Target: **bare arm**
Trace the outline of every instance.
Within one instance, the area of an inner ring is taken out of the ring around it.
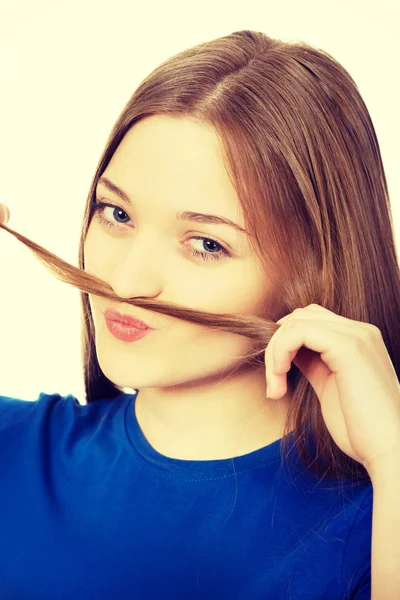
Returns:
[[[398,600],[400,596],[400,457],[395,457],[383,467],[370,475],[373,487],[372,540],[371,569],[371,600]]]

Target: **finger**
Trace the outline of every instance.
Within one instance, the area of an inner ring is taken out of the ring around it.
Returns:
[[[291,352],[280,360],[276,360],[276,356],[271,346],[270,353],[270,366],[267,371],[267,397],[275,399],[283,397],[286,393],[288,388],[287,383],[287,374],[290,370],[292,361],[296,354],[297,350]]]
[[[0,204],[0,223],[7,224],[8,220],[9,220],[10,214],[9,210],[7,206],[1,203]]]
[[[325,384],[327,378],[333,373],[337,373],[343,365],[343,361],[348,361],[348,356],[351,350],[349,340],[355,340],[354,335],[350,337],[348,326],[340,323],[332,327],[331,321],[308,321],[298,319],[289,321],[276,332],[271,347],[270,367],[276,372],[271,374],[273,380],[278,377],[282,383],[282,378],[286,379],[286,374],[290,369],[293,361],[310,383],[318,395]],[[341,347],[341,353],[337,352],[337,347]]]

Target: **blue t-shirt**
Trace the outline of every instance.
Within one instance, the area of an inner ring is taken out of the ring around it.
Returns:
[[[370,599],[372,516],[372,487],[371,483],[337,488],[305,472],[283,469],[280,462],[281,440],[248,454],[231,459],[199,461],[173,459],[157,452],[143,434],[135,414],[135,394],[128,394],[83,405],[73,396],[41,393],[35,402],[0,396],[0,600],[240,600],[317,600]]]

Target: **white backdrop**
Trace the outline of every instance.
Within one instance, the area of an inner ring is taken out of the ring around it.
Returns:
[[[368,107],[378,136],[389,186],[398,249],[400,236],[400,212],[398,172],[399,106],[398,60],[400,53],[398,30],[400,7],[398,0],[311,0],[261,1],[204,0],[200,3],[174,2],[153,2],[82,0],[0,0],[0,153],[1,175],[0,198],[11,210],[10,226],[74,264],[78,265],[78,245],[84,204],[95,167],[115,120],[141,80],[168,57],[195,44],[243,29],[255,29],[286,41],[304,41],[329,52],[347,69],[355,80]],[[1,339],[0,348],[0,394],[34,401],[41,392],[72,393],[84,404],[80,343],[79,291],[57,280],[18,240],[0,230]]]

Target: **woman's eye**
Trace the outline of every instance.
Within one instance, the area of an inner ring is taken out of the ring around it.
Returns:
[[[124,226],[126,223],[125,218],[129,221],[130,219],[126,212],[122,210],[119,206],[113,205],[99,201],[94,200],[92,204],[93,211],[92,216],[102,225],[109,229],[126,230]],[[201,236],[193,236],[185,242],[185,246],[192,240],[199,240],[203,249],[205,245],[211,243],[211,245],[218,247],[216,252],[215,249],[212,251],[199,251],[192,247],[188,247],[192,254],[196,258],[201,258],[205,261],[211,260],[216,261],[224,257],[231,257],[230,253],[217,241],[207,237]],[[110,209],[107,218],[104,215],[106,209]]]
[[[220,259],[224,257],[229,257],[230,253],[220,244],[216,241],[211,238],[200,236],[193,236],[189,240],[199,240],[203,249],[206,244],[210,244],[215,247],[215,246],[219,247],[216,250],[204,252],[198,251],[193,248],[191,248],[193,256],[196,257],[201,257],[204,261],[211,260],[215,261]]]
[[[126,212],[121,209],[120,207],[106,204],[101,202],[96,202],[95,207],[95,211],[97,215],[101,210],[101,214],[107,218],[105,220],[111,222],[112,224],[115,219],[116,223],[126,224],[126,220],[129,221],[130,219]],[[108,208],[108,214],[105,212]]]

